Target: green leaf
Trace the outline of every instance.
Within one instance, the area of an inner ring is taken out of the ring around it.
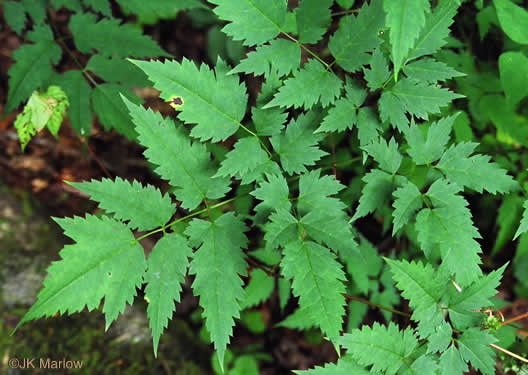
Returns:
[[[392,60],[394,64],[394,73],[396,78],[399,71],[411,48],[415,46],[415,43],[421,31],[425,25],[425,14],[430,12],[430,4],[428,0],[405,0],[401,1],[384,1],[384,9],[386,13],[386,23],[390,31],[390,37],[392,56]]]
[[[499,67],[501,83],[508,101],[513,108],[524,98],[528,95],[528,58],[523,53],[510,51],[500,55],[499,60]]]
[[[90,199],[99,202],[99,206],[104,209],[107,213],[113,213],[115,218],[124,221],[130,221],[128,225],[129,229],[137,229],[140,231],[147,231],[166,224],[175,211],[175,205],[171,203],[169,195],[162,196],[159,190],[150,185],[144,186],[135,180],[131,183],[118,177],[114,181],[104,178],[100,181],[94,180],[90,182],[75,183],[77,182],[68,182],[68,184],[90,195]]]
[[[362,180],[365,184],[362,190],[358,206],[352,220],[353,221],[365,216],[370,213],[383,206],[384,204],[390,197],[394,188],[393,176],[380,170],[374,169],[363,177]]]
[[[233,318],[240,318],[240,304],[244,299],[243,282],[239,275],[246,276],[246,269],[247,265],[242,248],[247,246],[248,241],[244,233],[247,229],[243,222],[232,213],[228,213],[211,222],[193,218],[185,232],[189,237],[190,245],[199,248],[194,254],[189,273],[196,276],[192,285],[195,295],[200,297],[200,306],[204,308],[205,326],[210,334],[219,358],[222,364],[225,350],[232,334],[232,328],[235,324]]]
[[[381,124],[377,115],[372,108],[368,107],[361,107],[358,112],[358,120],[357,124],[358,132],[358,137],[360,142],[360,146],[364,146],[377,140],[382,130]]]
[[[458,115],[458,113],[452,116],[440,119],[440,120],[431,124],[428,129],[426,139],[424,136],[424,132],[421,132],[425,125],[417,125],[412,122],[406,137],[409,147],[407,151],[413,160],[417,165],[426,165],[436,161],[441,157],[449,140],[450,135],[453,124]]]
[[[400,167],[403,158],[398,150],[398,145],[392,137],[388,144],[381,136],[376,143],[374,142],[362,147],[362,149],[370,155],[379,165],[380,169],[392,174],[396,173]]]
[[[52,75],[52,68],[51,64],[57,64],[60,60],[63,52],[54,40],[42,40],[34,44],[24,44],[13,53],[12,58],[14,62],[8,72],[9,78],[9,87],[7,103],[4,111],[9,112],[15,109],[19,104],[30,96],[32,92],[40,87]]]
[[[55,82],[63,89],[68,97],[70,104],[68,112],[68,116],[71,126],[82,136],[86,136],[90,134],[93,121],[90,100],[92,93],[92,89],[84,77],[80,70],[69,70],[61,75]]]
[[[327,30],[331,22],[331,14],[330,7],[332,6],[333,0],[302,0],[295,12],[296,16],[297,26],[299,38],[299,42],[309,44],[313,44],[319,41]]]
[[[429,336],[428,341],[427,353],[433,353],[437,352],[444,353],[452,340],[453,331],[450,324],[444,321],[437,327],[434,333]]]
[[[47,270],[49,275],[44,282],[44,288],[40,291],[37,301],[24,316],[17,327],[29,320],[65,312],[72,313],[81,311],[86,307],[90,311],[98,307],[103,296],[105,300],[103,310],[106,317],[106,331],[110,325],[125,308],[126,304],[131,304],[136,293],[136,289],[141,286],[146,264],[143,247],[135,240],[133,235],[125,225],[107,217],[98,218],[87,214],[85,219],[81,217],[54,219],[64,230],[65,234],[77,243],[70,245],[66,245],[60,253],[62,260],[53,263]]]
[[[426,55],[430,55],[436,52],[447,43],[446,39],[450,33],[449,26],[453,23],[453,19],[457,12],[457,10],[460,5],[460,0],[440,0],[438,4],[431,13],[426,14],[425,25],[422,29],[418,38],[414,44],[414,47],[409,51],[407,61]]]
[[[250,280],[248,284],[245,289],[245,299],[241,303],[241,308],[244,309],[255,306],[268,299],[274,289],[275,285],[274,278],[273,278],[260,269],[253,269],[250,276]]]
[[[181,284],[185,282],[185,276],[189,263],[188,259],[192,254],[192,249],[188,246],[185,238],[178,234],[170,233],[163,236],[156,244],[149,255],[147,263],[147,271],[144,276],[144,282],[148,284],[145,289],[145,299],[148,303],[147,312],[152,333],[154,348],[154,353],[157,354],[159,339],[164,330],[167,326],[168,322],[172,317],[175,306],[174,302],[180,302],[180,294],[182,290]]]
[[[492,306],[493,304],[490,299],[497,294],[496,288],[500,285],[500,281],[507,264],[485,276],[478,277],[478,280],[467,288],[464,288],[461,293],[453,287],[451,290],[448,306],[449,316],[454,328],[460,329],[465,329],[469,327],[481,318],[482,314],[479,312],[482,308]]]
[[[20,37],[25,25],[26,19],[26,13],[23,4],[20,2],[10,1],[6,1],[3,5],[4,18],[6,22],[12,30],[13,29]]]
[[[473,327],[465,330],[459,339],[457,340],[460,354],[465,362],[470,362],[474,368],[480,370],[485,375],[495,375],[495,368],[496,356],[494,350],[488,345],[498,341],[495,337],[487,331],[481,331],[480,328]]]
[[[510,38],[517,43],[522,44],[528,44],[528,11],[524,8],[515,4],[509,0],[494,0],[493,2],[495,6],[500,24],[502,29],[506,34]]]
[[[403,70],[406,76],[413,80],[434,83],[434,82],[443,81],[456,77],[466,76],[466,74],[459,72],[442,62],[437,61],[431,58],[424,58],[403,66]]]
[[[456,348],[454,344],[452,344],[447,351],[446,351],[441,355],[439,363],[442,370],[442,375],[461,375],[467,371],[468,371],[468,366],[464,361],[460,353]]]
[[[383,326],[375,322],[372,327],[364,326],[361,330],[355,329],[350,333],[346,333],[340,338],[339,343],[348,350],[346,354],[353,357],[359,365],[368,366],[372,365],[371,373],[379,373],[383,370],[386,375],[394,375],[408,359],[418,346],[418,341],[411,328],[402,331],[391,321],[388,326]]]
[[[172,186],[176,187],[176,197],[182,201],[182,206],[189,210],[194,210],[205,198],[214,199],[222,198],[229,189],[229,181],[224,178],[212,178],[216,171],[210,160],[210,154],[207,150],[205,145],[197,141],[192,143],[189,137],[171,119],[165,119],[159,114],[135,105],[128,100],[124,100],[139,134],[138,141],[148,149],[143,153],[151,162],[159,166],[155,171],[163,178],[169,180]]]
[[[279,77],[287,75],[292,71],[295,71],[299,68],[301,59],[301,49],[296,43],[283,39],[275,39],[268,44],[257,47],[255,51],[248,53],[246,58],[239,63],[236,67],[231,70],[228,74],[243,72],[247,74],[252,73],[255,75],[260,75],[264,74],[265,78],[269,76],[271,69],[275,69]]]
[[[121,99],[122,95],[135,104],[141,104],[142,100],[129,90],[122,86],[113,84],[100,84],[95,87],[92,92],[92,101],[93,109],[106,130],[114,129],[119,133],[131,140],[135,140],[138,133],[134,130],[134,126],[127,112],[126,107]]]
[[[191,131],[191,135],[204,141],[210,139],[214,142],[226,139],[237,131],[246,112],[247,96],[244,86],[240,84],[238,76],[228,76],[217,71],[216,75],[206,64],[202,64],[199,69],[191,60],[183,59],[181,63],[174,61],[167,61],[163,63],[159,61],[153,61],[147,62],[134,60],[132,62],[141,68],[154,83],[154,87],[161,91],[161,97],[167,101],[171,101],[174,96],[180,97],[183,102],[179,118],[186,123],[197,124]]]
[[[107,82],[112,83],[119,83],[131,87],[146,87],[151,85],[145,74],[136,66],[129,61],[119,58],[109,58],[95,53],[90,59],[87,64],[85,69],[89,70]]]
[[[157,23],[159,19],[166,19],[175,18],[175,17],[179,11],[196,8],[201,8],[206,9],[206,6],[198,0],[159,0],[153,1],[131,0],[117,0],[120,7],[127,13],[132,13],[137,15],[139,22],[151,25]]]
[[[499,229],[496,238],[492,251],[492,256],[496,254],[504,248],[504,246],[512,241],[513,237],[521,215],[521,208],[522,198],[515,194],[511,194],[506,196],[505,196],[499,208],[496,222]]]
[[[330,108],[321,125],[315,132],[332,131],[345,131],[347,128],[351,130],[354,125],[358,126],[358,115],[361,105],[363,104],[367,94],[366,90],[361,88],[353,82],[347,79],[345,86],[347,93],[346,97],[344,97],[335,102],[334,106]]]
[[[393,236],[397,233],[399,229],[412,220],[417,211],[421,209],[423,205],[422,195],[417,187],[411,182],[407,181],[405,185],[397,189],[393,194],[395,196],[395,200],[393,204],[394,209],[393,214]]]
[[[430,264],[426,263],[425,265],[420,262],[407,262],[406,260],[398,261],[385,258],[393,275],[393,279],[397,282],[396,287],[402,291],[402,296],[409,300],[409,304],[414,310],[411,318],[418,323],[418,332],[423,340],[435,332],[435,329],[445,322],[441,304],[441,300],[447,289],[449,279],[442,273],[438,272]]]
[[[252,109],[252,121],[254,122],[256,130],[258,135],[263,136],[271,136],[275,135],[280,134],[283,128],[287,118],[288,114],[282,110],[277,108],[265,109],[254,107]]]
[[[36,25],[43,24],[46,17],[46,10],[48,7],[46,0],[22,0],[21,3],[23,4],[24,8]]]
[[[528,231],[528,200],[526,200],[523,205],[524,210],[520,224],[515,234],[513,239],[515,240],[518,236]]]
[[[112,18],[112,13],[110,4],[108,0],[82,0],[85,6],[92,8],[95,12],[99,12],[105,16],[110,18],[111,16]]]
[[[388,79],[390,75],[389,69],[385,58],[379,47],[374,52],[370,61],[370,65],[371,69],[364,69],[364,77],[367,82],[367,86],[372,90],[381,89]]]
[[[321,121],[321,115],[314,111],[309,111],[308,113],[299,115],[297,119],[292,119],[286,128],[284,134],[274,135],[270,140],[274,150],[279,154],[282,167],[289,175],[306,171],[306,166],[313,166],[319,159],[328,154],[317,147],[318,142],[325,137],[321,134],[314,134],[315,126]]]
[[[435,113],[440,113],[440,108],[448,105],[452,100],[463,97],[463,95],[456,94],[446,89],[438,87],[435,85],[429,85],[423,82],[417,82],[407,78],[401,80],[394,86],[390,89],[384,90],[379,101],[380,116],[383,121],[390,120],[392,124],[405,133],[407,131],[409,123],[405,115],[405,112],[428,121],[428,114]]]
[[[436,167],[451,181],[456,183],[461,186],[466,186],[480,193],[485,190],[493,194],[510,192],[518,188],[518,183],[510,176],[506,174],[506,170],[500,168],[498,164],[490,162],[491,156],[477,154],[470,157],[478,143],[464,142],[456,145],[452,145],[443,155]]]
[[[230,22],[221,30],[236,40],[244,40],[244,45],[251,46],[265,43],[275,38],[281,32],[285,22],[285,18],[287,10],[287,5],[285,1],[281,0],[212,0],[212,4],[219,5],[212,10],[222,19]]]
[[[141,57],[168,56],[150,37],[142,34],[140,30],[129,24],[124,24],[120,25],[120,20],[116,19],[103,19],[96,23],[96,19],[95,15],[87,13],[74,14],[70,19],[69,26],[74,38],[75,45],[80,52],[91,54],[95,50],[106,56],[116,55],[122,57]]]
[[[337,198],[328,196],[335,195],[340,191],[346,187],[336,180],[334,176],[328,175],[320,176],[321,169],[317,169],[301,175],[299,181],[298,212],[303,215],[311,211],[320,213],[324,212],[335,215],[346,208],[343,202]]]
[[[270,213],[272,210],[277,211],[283,209],[289,211],[291,207],[291,204],[288,198],[289,192],[287,181],[282,175],[265,175],[268,181],[264,181],[259,184],[259,187],[250,193],[252,195],[256,198],[263,201],[256,206],[255,207],[255,212]]]
[[[336,364],[330,363],[327,364],[323,367],[315,367],[315,368],[303,371],[294,371],[295,374],[302,375],[367,375],[371,373],[364,368],[357,365],[352,356],[348,355],[345,355],[338,360]]]
[[[267,108],[276,106],[285,107],[292,107],[296,108],[303,107],[309,110],[316,104],[320,103],[324,108],[333,102],[341,95],[342,81],[337,76],[325,68],[321,63],[314,59],[310,59],[300,70],[294,71],[294,77],[287,79],[272,100],[262,108]]]
[[[292,287],[294,296],[300,297],[299,302],[301,309],[309,311],[310,320],[317,324],[332,342],[336,342],[342,328],[345,300],[343,294],[345,290],[343,283],[346,279],[344,272],[332,253],[328,249],[310,241],[293,241],[285,245],[283,252],[284,256],[281,262],[281,272],[285,278],[293,279]]]
[[[264,238],[266,242],[266,248],[274,249],[280,246],[284,246],[298,237],[297,226],[298,222],[296,218],[292,216],[290,212],[284,208],[280,208],[275,212],[270,215],[268,223],[264,226],[265,234]]]
[[[479,266],[481,262],[479,255],[481,251],[480,245],[475,240],[475,238],[481,238],[477,230],[473,225],[469,211],[466,206],[464,209],[443,207],[432,209],[424,209],[419,212],[416,218],[416,228],[418,232],[418,239],[426,255],[429,255],[433,246],[439,246],[442,258],[442,264],[446,266],[452,274],[456,274],[456,282],[463,288],[479,278],[482,272]],[[463,203],[467,206],[467,201]]]
[[[234,149],[227,154],[225,159],[222,161],[221,166],[214,177],[234,176],[240,179],[244,175],[253,170],[260,164],[264,163],[268,158],[267,153],[261,148],[258,137],[251,136],[250,137],[240,138],[234,146]]]
[[[336,60],[336,63],[349,72],[354,72],[370,62],[372,56],[367,53],[373,51],[380,45],[382,41],[378,36],[384,25],[385,19],[385,15],[383,11],[383,0],[373,0],[369,5],[366,1],[362,6],[357,17],[350,15],[343,18],[338,29],[329,40],[328,47]]]

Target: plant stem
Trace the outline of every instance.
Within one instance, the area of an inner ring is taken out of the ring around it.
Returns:
[[[493,347],[493,348],[502,352],[512,357],[525,363],[528,363],[528,359],[525,358],[507,350],[494,344],[489,344],[489,346]]]
[[[175,220],[172,222],[162,227],[155,230],[149,232],[142,236],[138,237],[135,241],[137,242],[153,234],[163,231],[168,228],[176,224],[185,220],[209,211],[211,209],[217,208],[227,204],[238,198],[234,197],[211,206],[207,206],[207,207],[203,209]]]
[[[297,44],[308,53],[325,66],[325,68],[333,73],[331,66],[322,59],[302,43],[298,41],[298,40],[287,33],[283,31],[280,32]]]
[[[528,312],[513,318],[501,323],[501,326],[507,325],[519,320],[523,319],[527,317],[528,317]]]

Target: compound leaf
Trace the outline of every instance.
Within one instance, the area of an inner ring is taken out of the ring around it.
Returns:
[[[392,53],[392,58],[394,65],[394,73],[396,77],[405,59],[408,55],[409,50],[415,45],[416,40],[425,24],[425,14],[430,12],[430,4],[428,0],[404,0],[402,1],[384,1],[384,9],[387,15],[386,20],[386,24],[390,31],[390,38]]]
[[[390,89],[384,90],[379,102],[380,115],[383,121],[390,120],[392,124],[405,133],[408,128],[408,121],[405,115],[406,112],[419,118],[428,120],[428,114],[435,113],[440,113],[440,108],[448,105],[452,100],[463,97],[463,95],[456,94],[446,89],[442,88],[422,82],[417,82],[407,78],[399,81]]]
[[[182,201],[182,206],[189,210],[195,209],[205,198],[216,199],[223,197],[229,189],[229,181],[224,178],[212,178],[216,171],[211,163],[210,154],[206,149],[205,145],[197,141],[193,142],[172,120],[163,118],[159,112],[154,114],[151,109],[147,110],[128,101],[124,100],[130,112],[133,121],[139,134],[138,141],[148,149],[143,153],[151,162],[159,166],[155,171],[163,178],[169,180],[171,184],[177,188],[175,194],[178,199]]]
[[[421,129],[424,125],[417,125],[412,122],[406,136],[409,147],[407,151],[415,163],[419,165],[429,164],[439,159],[442,155],[449,140],[449,138],[453,124],[458,114],[452,116],[443,118],[431,124],[428,130],[426,139],[424,139],[424,134]]]
[[[319,102],[324,108],[333,102],[341,95],[342,80],[330,71],[326,69],[321,63],[314,59],[310,59],[300,70],[294,71],[294,77],[288,78],[280,88],[279,91],[270,102],[266,104],[263,108],[267,108],[276,106],[297,108],[302,107],[309,109]]]
[[[393,236],[402,227],[410,221],[417,211],[421,209],[423,204],[422,195],[418,188],[412,182],[408,181],[403,186],[394,191],[395,200],[393,204],[394,209],[393,214]]]
[[[72,16],[70,20],[69,26],[74,38],[75,45],[80,52],[87,53],[92,53],[94,49],[107,56],[117,55],[121,57],[144,57],[165,56],[167,55],[149,36],[143,35],[139,29],[129,24],[124,24],[120,25],[120,20],[116,19],[103,19],[96,23],[96,19],[95,15],[87,13],[79,13]]]
[[[374,52],[370,61],[370,69],[364,69],[364,76],[368,86],[371,90],[375,90],[383,87],[390,75],[389,69],[385,58],[380,48],[377,48]]]
[[[362,180],[365,184],[362,191],[358,206],[354,215],[352,221],[365,216],[370,213],[383,206],[390,196],[393,190],[394,186],[393,176],[383,171],[375,169],[370,172],[363,177]]]
[[[327,30],[331,22],[331,13],[330,8],[333,4],[333,0],[302,0],[295,12],[296,16],[298,34],[300,43],[314,44],[319,41]]]
[[[216,75],[206,64],[202,64],[199,69],[191,60],[183,59],[181,63],[174,61],[167,61],[163,63],[159,61],[152,61],[148,62],[135,60],[131,61],[138,66],[146,73],[156,89],[161,90],[161,97],[167,101],[171,101],[176,96],[182,100],[181,112],[178,118],[186,123],[197,124],[191,131],[191,135],[204,141],[210,139],[214,142],[226,139],[237,131],[246,112],[247,96],[244,86],[240,84],[238,76],[228,76],[217,71]],[[221,66],[225,65],[222,61]]]
[[[244,45],[251,46],[265,43],[275,38],[281,32],[284,25],[287,11],[287,3],[281,0],[213,0],[210,2],[218,6],[212,10],[222,19],[230,22],[221,30],[236,40],[243,40]]]
[[[291,204],[288,198],[289,192],[287,181],[282,175],[266,175],[267,181],[262,181],[256,189],[249,194],[253,195],[256,198],[262,201],[255,208],[255,212],[270,212],[273,210],[277,211],[281,209],[290,210]]]
[[[343,283],[346,278],[341,266],[337,261],[334,254],[328,249],[310,241],[302,241],[298,240],[287,243],[283,251],[284,256],[281,262],[281,272],[287,279],[293,279],[292,287],[294,295],[299,297],[300,308],[309,312],[310,319],[319,326],[331,341],[335,343],[342,328],[345,300],[343,294],[345,290]]]
[[[328,46],[338,65],[349,72],[354,72],[360,69],[364,65],[369,63],[371,56],[367,53],[373,51],[380,45],[382,41],[378,36],[384,25],[385,19],[385,15],[383,11],[383,0],[373,0],[369,5],[366,1],[360,10],[358,16],[351,15],[344,17],[338,29],[330,39]]]
[[[470,213],[466,206],[462,209],[454,209],[450,207],[444,207],[432,209],[424,209],[419,212],[416,218],[416,228],[418,232],[418,238],[426,255],[429,255],[433,246],[439,246],[443,264],[451,273],[456,275],[456,281],[460,286],[464,287],[470,284],[481,276],[482,272],[479,266],[481,262],[479,255],[481,252],[481,248],[475,238],[480,238],[478,231],[473,225]],[[467,206],[467,201],[463,203]]]
[[[436,328],[441,325],[444,321],[443,311],[440,305],[441,300],[447,289],[449,278],[444,274],[438,272],[433,268],[431,264],[426,263],[425,265],[420,262],[407,262],[406,260],[398,261],[385,258],[393,275],[393,279],[397,282],[396,287],[402,291],[402,296],[409,300],[409,304],[414,310],[412,319],[418,323],[418,331],[422,339],[427,337],[434,333]]]
[[[246,58],[241,61],[236,67],[231,70],[228,74],[243,72],[247,74],[252,73],[256,75],[262,75],[269,76],[271,69],[275,70],[279,77],[285,76],[299,68],[301,59],[301,49],[296,43],[283,39],[274,39],[268,44],[257,47],[255,51],[248,53]]]
[[[377,142],[374,142],[362,147],[362,149],[368,153],[379,165],[380,169],[392,174],[396,173],[400,167],[403,158],[398,150],[398,145],[392,137],[388,144],[384,139],[380,137]]]
[[[34,90],[38,89],[52,74],[52,68],[51,64],[56,64],[60,61],[62,53],[61,48],[57,45],[53,39],[41,40],[34,44],[24,44],[14,52],[12,56],[14,63],[8,72],[9,78],[8,83],[9,85],[8,98],[4,111],[9,112],[16,108],[19,104],[30,96]]]
[[[481,331],[480,328],[473,327],[464,331],[460,338],[457,340],[460,354],[465,361],[470,362],[474,368],[480,370],[485,375],[495,375],[495,367],[496,357],[492,347],[488,346],[498,340],[488,331]]]
[[[168,321],[172,316],[175,306],[174,302],[180,302],[181,285],[185,280],[185,276],[189,263],[188,259],[192,254],[192,249],[188,246],[185,238],[178,234],[170,233],[163,236],[156,244],[149,255],[147,263],[147,270],[144,276],[144,280],[147,284],[145,291],[145,298],[148,302],[147,313],[152,332],[154,351],[156,355],[160,336],[165,328],[167,327]]]
[[[373,365],[371,369],[371,373],[379,373],[383,371],[388,375],[394,375],[407,360],[418,346],[418,341],[411,327],[401,332],[392,321],[388,326],[383,326],[375,322],[372,327],[364,326],[361,330],[355,329],[350,333],[346,333],[340,338],[339,343],[348,350],[346,354],[353,357],[359,365],[368,366]]]
[[[466,76],[466,74],[459,72],[442,62],[437,61],[431,58],[424,58],[408,64],[403,67],[403,70],[407,77],[416,81],[433,82],[444,81],[456,77]]]
[[[479,154],[471,156],[478,144],[471,142],[463,142],[452,146],[445,151],[436,167],[451,181],[461,186],[466,186],[480,193],[485,190],[493,194],[510,192],[518,188],[518,183],[510,176],[506,174],[506,170],[499,167],[499,165],[490,161],[491,157],[487,155],[481,155]]]
[[[324,138],[324,134],[314,134],[315,126],[320,123],[321,115],[313,110],[305,114],[300,114],[297,119],[292,119],[286,128],[285,133],[271,137],[270,141],[275,151],[279,154],[282,167],[287,173],[292,174],[306,171],[306,166],[311,166],[322,157],[328,154],[317,147],[318,142]]]
[[[255,169],[258,165],[266,162],[268,158],[266,152],[262,149],[258,138],[253,136],[252,136],[239,139],[235,145],[233,150],[226,155],[226,159],[222,161],[221,166],[215,176],[235,176],[239,178],[251,171]]]
[[[76,217],[72,218],[53,219],[64,229],[64,234],[73,239],[76,243],[72,245],[66,245],[60,253],[62,260],[53,263],[48,269],[49,276],[44,282],[44,287],[39,294],[37,301],[20,321],[17,327],[29,320],[45,316],[49,317],[57,313],[72,313],[81,311],[86,307],[90,311],[98,307],[103,297],[105,298],[103,312],[106,317],[106,330],[125,308],[126,303],[131,304],[137,289],[141,286],[146,264],[143,247],[134,239],[133,233],[123,224],[107,217],[100,218],[87,214],[85,218]]]
[[[68,184],[90,195],[90,199],[99,202],[99,206],[109,213],[113,213],[115,218],[120,220],[129,221],[129,228],[144,231],[152,229],[166,224],[175,211],[175,207],[168,195],[163,196],[158,189],[150,185],[144,186],[135,180],[131,183],[116,176],[115,182],[104,177],[101,181],[93,180],[90,182],[68,182]]]
[[[422,56],[433,54],[436,52],[447,43],[446,39],[450,33],[449,26],[453,23],[453,19],[457,12],[457,10],[460,5],[460,0],[441,0],[432,12],[426,14],[425,25],[422,29],[418,38],[414,44],[414,46],[408,54],[408,60],[415,59]]]
[[[520,235],[528,231],[528,200],[524,202],[523,206],[524,210],[520,224],[515,234],[514,239],[514,240]]]
[[[11,29],[13,29],[20,37],[25,25],[26,19],[26,14],[24,6],[21,2],[10,1],[6,1],[3,5],[4,18]]]
[[[315,367],[315,368],[303,371],[294,371],[295,374],[300,375],[363,375],[367,375],[371,373],[364,368],[357,365],[352,356],[348,355],[345,355],[338,360],[336,364],[330,363],[327,364],[323,367]]]
[[[189,236],[190,245],[199,248],[193,255],[189,273],[196,276],[192,285],[195,295],[200,297],[200,306],[204,308],[205,325],[211,337],[218,355],[219,362],[223,363],[224,354],[231,335],[234,324],[233,318],[240,318],[241,303],[245,298],[242,280],[239,275],[247,276],[246,265],[242,248],[246,247],[248,241],[244,233],[248,230],[242,221],[231,212],[223,215],[214,221],[210,222],[197,219],[192,220],[184,233]]]
[[[458,329],[464,329],[469,327],[473,323],[478,322],[481,315],[480,310],[493,304],[490,299],[497,294],[496,288],[500,285],[500,281],[507,264],[485,276],[479,277],[477,281],[468,287],[463,289],[461,293],[453,288],[451,290],[448,307],[450,319],[454,327]]]

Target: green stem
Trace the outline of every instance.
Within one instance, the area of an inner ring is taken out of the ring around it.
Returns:
[[[191,214],[185,216],[181,218],[177,219],[170,223],[155,230],[149,232],[139,237],[135,241],[137,242],[151,235],[165,230],[176,224],[186,220],[193,217],[197,216],[206,212],[210,212],[210,210],[227,204],[233,201],[239,197],[235,197],[218,203],[209,207],[206,203],[206,208],[202,209]]]
[[[283,35],[284,35],[297,44],[308,53],[325,66],[326,70],[328,70],[333,73],[331,66],[322,59],[302,43],[298,41],[298,40],[287,33],[283,31],[281,31]]]

